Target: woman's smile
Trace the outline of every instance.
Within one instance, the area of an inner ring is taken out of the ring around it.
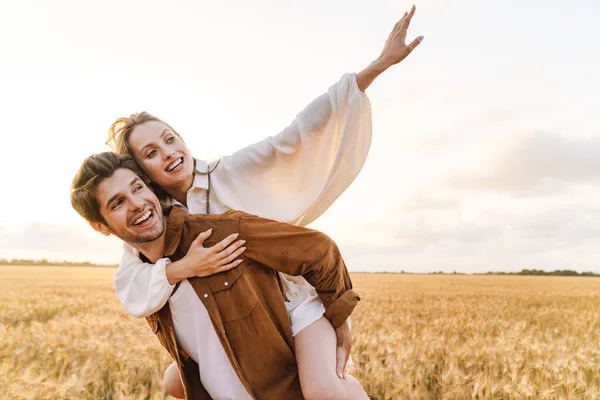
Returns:
[[[183,169],[184,163],[184,159],[183,157],[179,157],[173,161],[168,164],[166,168],[166,172],[177,172]]]

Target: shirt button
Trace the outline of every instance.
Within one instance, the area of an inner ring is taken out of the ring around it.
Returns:
[[[229,284],[227,281],[223,284],[226,286],[230,285]]]
[[[208,298],[208,294],[204,294],[204,297],[207,298]]]

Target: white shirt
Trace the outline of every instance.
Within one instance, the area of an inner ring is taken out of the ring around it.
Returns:
[[[279,134],[242,149],[229,156],[224,157],[211,175],[210,213],[222,213],[229,209],[236,209],[267,218],[302,226],[307,225],[321,215],[353,181],[363,167],[371,143],[372,129],[371,110],[368,98],[357,86],[355,74],[344,74],[341,79],[299,113],[294,121]],[[167,281],[165,268],[170,261],[165,258],[152,265],[141,261],[136,250],[125,244],[125,250],[119,267],[114,277],[114,284],[117,296],[127,311],[137,317],[145,317],[159,310],[168,300],[174,287]],[[188,193],[188,207],[191,213],[204,213],[208,180],[206,175],[196,174],[193,186]],[[203,173],[210,167],[205,161],[197,161],[196,168]]]
[[[185,278],[177,290],[168,300],[178,344],[198,364],[201,382],[213,400],[251,400],[252,398],[244,387],[232,366],[218,337],[205,306],[199,299],[191,284]]]
[[[229,209],[237,209],[267,218],[302,226],[311,222],[321,215],[353,181],[364,165],[371,141],[371,112],[369,100],[358,88],[355,74],[346,74],[324,94],[309,104],[286,129],[280,133],[223,158],[217,168],[211,173],[210,213],[222,213]],[[205,308],[187,281],[183,281],[175,295],[170,298],[174,285],[168,283],[165,270],[170,260],[161,258],[155,265],[142,263],[136,250],[126,244],[124,254],[114,279],[115,288],[118,298],[129,313],[138,317],[151,315],[169,302],[178,343],[199,363],[201,381],[214,399],[244,398],[248,395],[232,367],[221,345]],[[295,334],[321,317],[324,308],[315,291],[304,278],[282,275],[290,302],[286,304]],[[206,212],[206,191],[208,187],[208,177],[204,172],[214,165],[198,160],[193,184],[187,194],[187,205],[191,213],[197,214]]]

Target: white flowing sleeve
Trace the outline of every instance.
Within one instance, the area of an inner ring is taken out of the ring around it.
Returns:
[[[211,175],[213,195],[217,197],[225,208],[242,210],[263,217],[298,225],[306,225],[321,215],[354,180],[364,165],[371,144],[372,122],[370,103],[367,97],[358,87],[355,74],[346,74],[326,92],[317,98],[298,114],[295,120],[280,133],[223,158],[220,164]]]
[[[346,74],[325,93],[314,100],[281,132],[223,158],[218,166],[211,174],[211,196],[216,196],[224,209],[236,209],[267,218],[298,225],[305,225],[315,220],[339,197],[354,180],[364,165],[371,143],[372,127],[371,110],[368,98],[357,86],[355,74]],[[143,263],[137,255],[136,250],[127,245],[114,281],[118,298],[128,312],[137,317],[147,316],[160,309],[167,301],[175,286],[169,284],[165,274],[169,259],[161,259],[154,265]]]
[[[125,243],[125,250],[118,269],[114,277],[114,285],[117,297],[128,313],[136,317],[145,317],[150,315],[162,308],[167,302],[175,286],[170,284],[166,276],[166,267],[170,262],[169,258],[164,258],[157,261],[154,265],[142,262],[138,256],[137,251]]]

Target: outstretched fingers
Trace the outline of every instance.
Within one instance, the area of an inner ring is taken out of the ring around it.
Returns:
[[[238,233],[235,233],[228,236],[224,239],[218,243],[214,245],[211,249],[214,253],[219,253],[225,249],[235,240],[236,240],[239,235]]]
[[[402,19],[401,29],[406,30],[407,30],[410,25],[410,23],[414,14],[416,10],[416,6],[414,4],[409,12],[407,14],[405,11],[405,15]]]
[[[204,242],[212,233],[212,228],[211,228],[197,235],[196,239],[193,241],[191,246],[195,246],[202,247]]]
[[[395,30],[401,29],[403,23],[405,19],[408,14],[409,13],[405,12],[402,18],[395,24],[394,29]]]
[[[238,266],[243,260],[242,259],[238,259],[227,264],[221,266],[215,270],[215,273],[218,273],[226,271]]]
[[[219,256],[221,265],[226,264],[231,262],[243,253],[246,249],[246,247],[241,247],[237,248],[239,242],[231,246],[217,255]],[[240,246],[246,242],[241,240],[239,246]]]
[[[412,52],[422,41],[424,38],[424,36],[420,36],[416,38],[407,46],[408,48],[408,53]]]

